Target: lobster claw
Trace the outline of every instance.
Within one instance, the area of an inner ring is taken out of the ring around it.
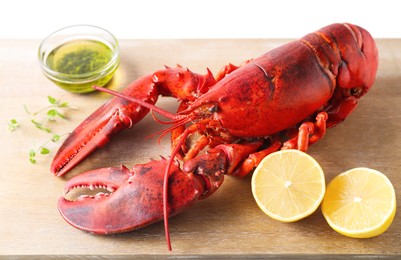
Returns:
[[[149,110],[137,104],[118,97],[115,97],[104,104],[80,124],[68,137],[60,148],[55,156],[51,165],[51,172],[57,176],[61,176],[73,168],[96,149],[105,145],[110,139],[112,135],[126,128],[130,128],[138,122],[147,114]],[[130,96],[134,96],[140,100],[148,103],[153,104],[157,101],[158,93],[152,82],[152,75],[147,75],[131,83],[122,93]]]
[[[109,234],[125,232],[138,229],[163,219],[163,182],[164,174],[167,164],[167,160],[163,159],[158,161],[153,160],[148,163],[135,165],[131,171],[124,166],[111,168],[106,168],[90,171],[72,178],[66,185],[65,190],[66,194],[78,187],[103,187],[112,192],[108,195],[82,196],[74,201],[67,200],[64,196],[59,199],[58,208],[63,218],[70,224],[76,228],[98,234]],[[203,192],[202,181],[195,175],[191,173],[185,173],[179,169],[177,164],[173,164],[169,176],[168,216],[170,217],[181,212],[195,202]]]

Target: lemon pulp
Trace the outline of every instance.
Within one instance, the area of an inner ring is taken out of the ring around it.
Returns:
[[[327,191],[322,203],[322,212],[329,225],[335,230],[343,235],[356,238],[367,238],[379,235],[388,229],[394,218],[396,211],[396,198],[394,189],[390,181],[385,175],[378,171],[367,168],[356,168],[345,172],[337,176],[331,181],[327,187]]]
[[[273,153],[265,157],[256,168],[252,177],[252,192],[256,202],[263,212],[274,219],[285,222],[293,222],[305,218],[317,210],[325,194],[325,179],[323,170],[314,158],[303,152],[296,150],[282,150]]]

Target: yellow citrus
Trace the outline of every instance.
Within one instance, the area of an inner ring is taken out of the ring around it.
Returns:
[[[322,212],[329,225],[338,232],[346,236],[358,238],[367,238],[379,235],[388,229],[392,222],[396,211],[396,198],[394,189],[390,181],[385,175],[378,171],[367,168],[356,168],[345,172],[335,177],[329,184],[322,205]]]
[[[252,177],[252,193],[259,207],[269,216],[277,220],[285,222],[293,222],[306,217],[313,213],[319,206],[324,196],[325,190],[325,183],[324,172],[318,163],[309,155],[303,152],[296,150],[281,150],[267,156],[263,159],[255,170]]]

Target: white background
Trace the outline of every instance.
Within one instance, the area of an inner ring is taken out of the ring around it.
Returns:
[[[321,0],[278,0],[272,1],[264,0],[195,0],[145,0],[137,1],[107,0],[7,0],[0,3],[0,38],[43,38],[57,29],[74,24],[90,24],[102,27],[110,31],[119,39],[134,38],[281,38],[297,38],[326,25],[336,22],[350,22],[361,26],[368,30],[375,38],[401,38],[401,18],[399,5],[401,1],[391,0],[360,0],[333,0],[329,1]]]

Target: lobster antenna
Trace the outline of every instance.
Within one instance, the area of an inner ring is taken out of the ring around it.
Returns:
[[[186,124],[187,123],[191,121],[191,117],[187,117],[189,118],[185,120],[179,120],[175,122],[171,122],[175,124],[174,125],[151,134],[145,137],[145,139],[152,138],[157,135],[159,135],[158,139],[158,143],[159,145],[163,137],[167,135],[169,133],[176,128]]]
[[[129,96],[119,92],[115,91],[102,87],[94,85],[91,87],[96,90],[110,94],[127,100],[140,105],[143,107],[147,108],[167,118],[174,120],[178,120],[186,118],[186,116],[173,114],[152,104],[146,102],[134,97]]]
[[[176,128],[181,126],[184,125],[190,121],[191,121],[190,117],[188,120],[183,120],[172,126],[166,129],[163,130],[165,131],[162,131],[158,139],[158,140],[159,145],[163,137]]]
[[[164,223],[166,239],[168,248],[170,251],[172,250],[170,236],[168,224],[168,181],[170,169],[171,167],[175,157],[178,153],[180,148],[187,138],[188,136],[191,132],[191,130],[186,129],[183,133],[179,141],[172,151],[171,156],[168,162],[165,173],[163,183],[163,207]]]

